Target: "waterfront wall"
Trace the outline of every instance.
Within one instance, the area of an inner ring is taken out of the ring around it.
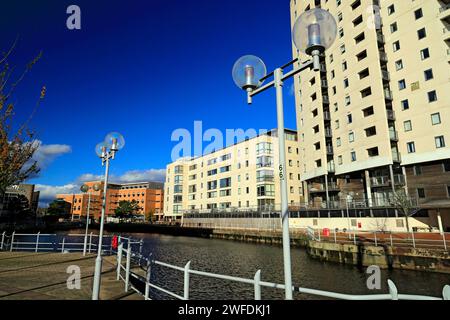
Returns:
[[[422,271],[446,273],[450,274],[450,257],[448,251],[442,250],[418,248],[405,248],[385,246],[386,247],[377,246],[377,247],[365,244],[344,244],[314,241],[310,240],[306,248],[311,257],[330,262],[355,265],[363,267],[367,267],[371,265],[375,265],[385,269],[390,268],[398,269]]]
[[[406,232],[406,223],[405,218],[378,218],[366,217],[362,218],[354,217],[349,218],[289,218],[290,228],[305,228],[310,227],[316,229],[320,229],[327,228],[331,230],[338,228],[339,230],[376,231]],[[225,228],[236,229],[280,230],[281,230],[281,220],[278,218],[185,218],[183,221],[183,226],[190,227],[199,227],[217,229]],[[428,221],[424,218],[420,220],[415,218],[408,218],[410,228],[429,229]]]

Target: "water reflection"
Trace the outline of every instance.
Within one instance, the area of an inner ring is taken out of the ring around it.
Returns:
[[[143,254],[148,255],[152,253],[154,259],[173,264],[183,266],[190,260],[192,269],[237,276],[252,278],[257,270],[262,269],[261,277],[263,281],[284,284],[282,247],[244,243],[222,240],[181,237],[147,234],[133,234],[133,238],[144,238]],[[438,297],[442,295],[443,286],[450,283],[450,277],[444,274],[426,273],[411,271],[389,270],[382,270],[382,290],[368,290],[366,284],[367,276],[365,270],[361,270],[356,267],[322,262],[309,258],[305,250],[298,248],[292,248],[292,256],[293,284],[297,286],[353,294],[387,293],[387,279],[392,279],[401,293],[432,295]],[[254,294],[252,285],[242,284],[191,275],[191,299],[253,299]],[[156,284],[183,294],[183,276],[180,272],[157,266],[152,268],[152,281]],[[282,299],[285,291],[268,288],[262,288],[262,299]],[[152,291],[153,299],[169,299],[167,295]],[[294,299],[317,299],[319,298],[297,293]]]

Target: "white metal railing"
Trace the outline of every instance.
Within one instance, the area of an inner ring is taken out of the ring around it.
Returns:
[[[450,233],[431,233],[409,232],[410,233],[376,231],[372,232],[360,232],[356,230],[351,230],[351,226],[349,230],[345,230],[341,232],[327,228],[319,229],[308,228],[307,234],[309,238],[316,241],[331,242],[342,244],[348,244],[369,243],[374,246],[387,246],[401,248],[409,247],[418,248],[442,249],[448,251],[450,247]],[[430,236],[428,235],[437,236],[435,237],[424,238],[424,236]]]
[[[91,232],[90,234],[70,234],[62,236],[58,236],[57,234],[44,234],[39,232],[35,234],[19,233],[13,232],[10,236],[3,232],[0,238],[0,250],[7,250],[11,252],[16,251],[45,252],[54,251],[65,253],[66,252],[77,252],[90,253],[98,250],[98,235]],[[104,240],[102,246],[102,251],[107,251],[112,252],[112,235],[105,235],[104,237],[107,241]]]
[[[190,275],[196,275],[201,277],[240,283],[250,285],[254,287],[254,300],[262,300],[262,287],[284,290],[286,285],[263,281],[261,279],[261,270],[257,270],[253,278],[254,279],[213,273],[197,270],[191,268],[191,261],[189,261],[182,267],[156,260],[151,259],[151,254],[149,259],[140,256],[138,260],[146,262],[145,278],[131,271],[131,259],[136,256],[129,245],[125,250],[123,243],[120,243],[117,253],[117,281],[123,280],[125,284],[125,292],[133,290],[144,296],[144,300],[152,300],[150,296],[150,288],[166,294],[176,299],[183,300],[189,300],[191,291],[190,279]],[[389,293],[381,294],[355,295],[293,286],[291,291],[317,296],[336,299],[351,300],[450,300],[450,286],[447,285],[443,287],[442,297],[436,297],[420,295],[400,294],[397,289],[393,281],[388,280]],[[176,293],[151,282],[152,265],[156,265],[178,271],[183,274],[183,293]],[[143,285],[145,289],[141,290],[130,283],[130,277],[133,277]],[[126,262],[124,267],[122,261],[124,253]]]

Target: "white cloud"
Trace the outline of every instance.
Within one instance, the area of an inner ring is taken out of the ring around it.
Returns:
[[[120,176],[111,178],[111,181],[119,182],[123,183],[142,182],[146,181],[165,182],[165,169],[151,169],[149,170],[137,170],[129,171]]]
[[[53,201],[56,197],[57,194],[66,194],[77,193],[79,190],[79,185],[75,184],[69,184],[61,186],[55,186],[38,184],[35,186],[37,191],[40,191],[40,201],[44,203],[47,202]]]
[[[71,146],[67,145],[60,144],[56,144],[44,145],[40,140],[36,140],[32,143],[35,143],[39,145],[38,149],[37,149],[28,165],[31,165],[31,163],[36,162],[42,173],[43,169],[44,170],[58,157],[71,152],[72,151]],[[29,178],[35,178],[34,176]],[[27,165],[24,166],[27,167]]]
[[[36,190],[40,192],[40,205],[45,206],[52,201],[56,199],[56,194],[68,194],[79,193],[80,188],[83,183],[89,181],[95,181],[102,180],[104,176],[87,173],[78,177],[74,182],[64,185],[59,186],[57,185],[50,185],[36,184]],[[122,175],[119,176],[113,175],[108,180],[113,183],[121,183],[144,182],[148,181],[161,182],[165,182],[165,169],[150,169],[148,170],[134,170],[126,172]]]

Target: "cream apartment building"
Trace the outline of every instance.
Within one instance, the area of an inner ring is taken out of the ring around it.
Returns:
[[[165,197],[164,215],[166,220],[176,220],[181,218],[184,212],[196,213],[207,212],[216,209],[224,211],[258,209],[263,211],[277,208],[281,202],[280,189],[280,179],[278,175],[278,139],[276,129],[206,155],[194,158],[182,158],[168,165],[166,170]],[[285,130],[288,192],[288,200],[292,208],[303,202],[303,191],[300,176],[299,148],[296,131]]]
[[[295,80],[297,124],[300,153],[300,172],[305,194],[305,201],[316,206],[342,206],[342,200],[360,201],[369,206],[383,206],[389,203],[394,190],[402,188],[432,215],[442,214],[445,225],[450,226],[450,122],[450,8],[450,0],[290,0],[292,26],[299,15],[308,9],[319,7],[329,11],[337,19],[338,33],[336,41],[322,58],[321,72],[304,71]],[[310,58],[299,53],[293,45],[294,57],[299,57],[302,61]]]

